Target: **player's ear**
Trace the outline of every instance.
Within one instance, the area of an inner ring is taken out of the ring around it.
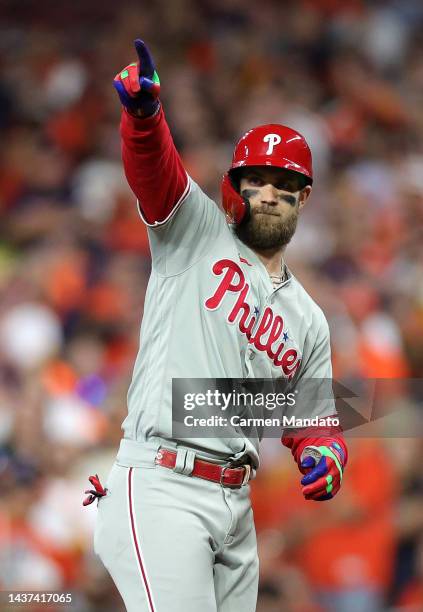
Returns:
[[[311,193],[312,189],[311,185],[307,185],[300,191],[299,200],[299,209],[301,210],[304,206]]]

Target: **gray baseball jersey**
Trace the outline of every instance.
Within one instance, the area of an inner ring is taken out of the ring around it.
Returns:
[[[285,378],[298,380],[302,377],[328,379],[332,376],[328,326],[324,314],[292,274],[275,290],[265,267],[257,255],[236,237],[219,207],[189,178],[186,193],[165,222],[147,225],[152,255],[152,270],[146,295],[139,350],[128,395],[128,415],[123,424],[124,438],[140,441],[172,438],[172,378]],[[258,465],[258,438],[237,437],[184,439],[184,443],[196,447],[207,456],[236,457],[249,454],[254,465]],[[329,401],[316,405],[312,415],[326,416],[335,413],[333,403]]]
[[[152,255],[152,271],[146,296],[139,351],[128,396],[129,412],[123,426],[126,434],[106,483],[107,495],[99,501],[94,548],[113,578],[129,612],[255,612],[258,583],[258,563],[256,539],[248,485],[235,490],[203,479],[190,477],[196,456],[219,460],[224,464],[249,454],[254,466],[258,466],[258,439],[255,435],[176,440],[172,436],[172,378],[270,378],[331,377],[328,326],[322,312],[292,275],[275,290],[265,268],[256,254],[236,238],[220,209],[190,179],[186,195],[166,222],[148,228]],[[175,467],[171,470],[156,463],[158,448],[168,445],[177,451]],[[314,410],[324,415],[333,413],[334,408],[324,403]]]

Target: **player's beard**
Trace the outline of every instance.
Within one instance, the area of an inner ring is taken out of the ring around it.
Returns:
[[[235,232],[238,238],[248,246],[253,249],[262,250],[271,250],[285,247],[291,240],[296,230],[299,212],[298,203],[291,210],[288,217],[283,217],[279,215],[269,214],[260,214],[263,209],[252,209],[250,213],[249,219],[235,227]]]

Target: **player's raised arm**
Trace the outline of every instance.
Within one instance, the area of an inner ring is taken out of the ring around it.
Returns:
[[[121,123],[122,155],[125,172],[129,185],[138,199],[141,213],[147,224],[155,226],[165,222],[172,214],[189,192],[189,179],[173,142],[159,98],[160,83],[152,57],[144,42],[138,39],[133,42],[138,56],[138,61],[128,65],[115,76],[114,85],[123,106]]]

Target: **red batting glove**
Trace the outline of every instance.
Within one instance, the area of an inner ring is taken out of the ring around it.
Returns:
[[[154,61],[145,43],[141,39],[136,39],[134,43],[138,58],[138,62],[129,64],[115,76],[113,84],[119,96],[121,103],[131,114],[142,117],[150,116],[156,113],[161,105],[158,99],[160,91],[160,81],[156,71]]]
[[[83,507],[92,504],[97,498],[97,500],[106,495],[107,495],[107,488],[103,488],[103,487],[97,474],[94,476],[90,476],[89,479],[90,483],[94,486],[94,489],[88,490],[85,491],[85,494],[89,494],[83,502]]]
[[[311,447],[315,450],[319,452],[320,456],[316,463],[316,459],[311,456],[306,456],[301,462],[301,468],[307,471],[306,475],[301,479],[302,488],[302,492],[306,500],[322,501],[330,499],[336,495],[340,488],[342,482],[345,459],[343,450],[339,443],[334,441],[328,446]]]

